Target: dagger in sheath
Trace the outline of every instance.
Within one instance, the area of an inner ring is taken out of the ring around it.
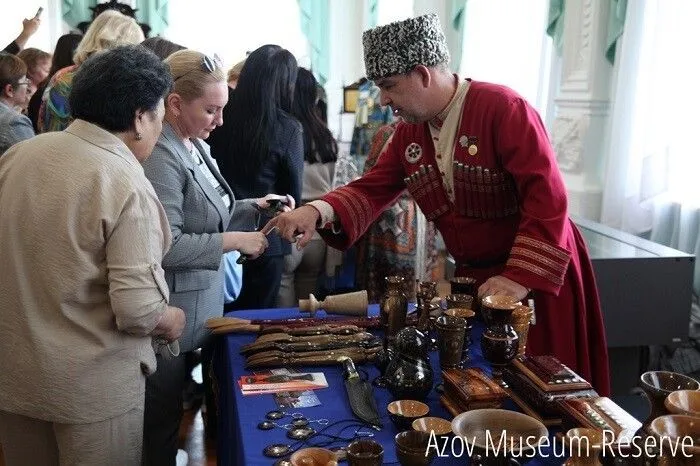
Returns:
[[[352,411],[357,418],[370,425],[376,430],[380,430],[382,426],[379,416],[376,403],[371,385],[366,381],[361,379],[356,369],[353,361],[350,357],[346,357],[342,361],[344,372],[345,386]]]

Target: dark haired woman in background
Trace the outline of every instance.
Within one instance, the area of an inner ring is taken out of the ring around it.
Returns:
[[[154,52],[158,57],[164,60],[172,54],[178,51],[186,49],[187,48],[183,46],[158,36],[154,36],[145,39],[141,44],[143,46]]]
[[[232,189],[236,198],[260,198],[271,192],[290,194],[298,205],[301,195],[304,147],[301,125],[291,114],[298,68],[296,60],[290,52],[276,45],[266,45],[257,49],[248,56],[231,99],[224,109],[223,125],[214,131],[215,136],[209,139],[211,150],[221,169],[222,174]],[[291,251],[291,245],[273,232],[268,236],[269,246],[263,255],[255,260],[249,260],[244,264],[243,283],[240,295],[231,307],[237,309],[250,309],[274,307],[277,299],[285,255]],[[264,214],[258,225],[263,226],[270,217]]]
[[[304,149],[304,169],[303,174],[302,203],[318,199],[332,189],[333,176],[338,150],[337,144],[321,115],[319,104],[322,91],[312,73],[308,69],[300,68],[297,77],[292,114],[300,121],[303,129]],[[300,251],[293,246],[285,258],[278,303],[280,307],[296,307],[299,298],[308,297],[309,293],[318,294],[317,285],[325,264],[326,246],[320,235],[316,234],[306,247]]]
[[[38,132],[38,117],[44,91],[47,86],[49,81],[58,70],[73,65],[73,55],[83,36],[75,33],[69,33],[59,37],[53,54],[51,66],[48,76],[37,86],[37,90],[32,96],[28,105],[27,114],[31,121],[35,132]]]

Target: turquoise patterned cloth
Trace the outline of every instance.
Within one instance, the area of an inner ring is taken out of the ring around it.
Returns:
[[[52,131],[60,131],[66,128],[73,120],[68,100],[72,86],[72,80],[77,70],[77,65],[72,65],[58,71],[51,79],[43,94],[42,101],[39,112],[39,116],[37,125],[40,133]]]

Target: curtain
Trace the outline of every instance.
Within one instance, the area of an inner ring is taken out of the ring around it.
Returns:
[[[459,72],[462,58],[463,51],[464,31],[466,0],[449,0],[449,24],[447,28],[447,37],[451,59],[451,69],[455,72]]]
[[[365,30],[373,28],[378,25],[379,5],[379,0],[365,0],[366,10],[365,8],[366,13],[367,11],[366,18]]]
[[[135,8],[137,8],[136,17],[138,22],[147,24],[151,27],[150,36],[157,36],[163,33],[163,32],[168,26],[169,15],[168,14],[168,6],[169,0],[136,0],[136,4]]]
[[[549,0],[549,8],[546,32],[553,40],[556,49],[559,54],[561,54],[563,42],[564,18],[564,0]]]
[[[61,0],[62,19],[72,28],[75,28],[80,22],[88,22],[92,20],[92,12],[89,7],[94,7],[99,1],[96,0]]]
[[[330,35],[329,22],[330,24],[329,4],[329,0],[298,0],[300,12],[301,29],[308,41],[310,49],[311,66],[311,70],[320,84],[324,86],[328,79],[330,68],[330,44],[329,46]]]
[[[697,148],[697,110],[700,106],[700,97],[695,90],[700,79],[700,71],[688,54],[680,52],[689,44],[700,43],[700,32],[695,23],[700,14],[700,3],[692,1],[647,0],[627,3],[626,19],[614,69],[614,91],[609,138],[609,150],[602,210],[602,223],[636,234],[649,233],[652,240],[689,252],[698,253],[698,231],[700,200],[700,159]],[[696,264],[694,285],[695,295],[700,292],[700,271]]]
[[[609,0],[609,11],[605,55],[608,61],[613,65],[615,61],[616,48],[618,40],[623,32],[627,7],[627,0]]]

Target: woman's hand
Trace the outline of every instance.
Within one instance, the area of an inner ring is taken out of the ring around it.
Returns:
[[[295,207],[295,200],[291,195],[287,194],[283,196],[275,194],[268,194],[264,197],[255,199],[256,203],[260,209],[266,209],[270,207],[270,203],[268,201],[272,201],[276,200],[281,202],[281,212],[287,212],[293,210]]]
[[[224,236],[224,253],[233,250],[237,250],[251,259],[254,259],[258,257],[265,251],[268,246],[268,241],[265,235],[261,232],[228,232],[223,234]]]

